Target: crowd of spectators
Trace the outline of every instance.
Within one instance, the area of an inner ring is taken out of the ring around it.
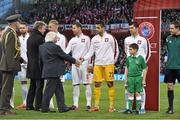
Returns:
[[[52,19],[56,19],[61,24],[70,24],[76,21],[78,21],[82,23],[83,24],[93,24],[98,20],[104,20],[106,24],[127,22],[132,19],[132,15],[133,11],[132,12],[133,5],[133,1],[135,0],[120,0],[104,2],[100,2],[100,3],[96,0],[83,0],[78,4],[74,3],[70,4],[51,3],[47,3],[41,4],[29,12],[23,12],[22,14],[25,21],[31,24],[32,23],[37,20],[42,20],[46,22],[47,22]]]

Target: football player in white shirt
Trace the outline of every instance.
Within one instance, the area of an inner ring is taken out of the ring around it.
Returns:
[[[125,52],[127,56],[131,55],[129,53],[129,45],[133,43],[134,43],[138,44],[139,48],[138,50],[138,54],[142,55],[146,61],[146,63],[149,59],[151,55],[151,53],[150,42],[143,37],[138,34],[138,24],[135,20],[134,22],[129,23],[129,29],[131,36],[126,37],[124,43]],[[145,112],[145,97],[146,99],[145,89],[143,89],[143,92],[141,94],[141,107],[140,114],[144,114]],[[125,92],[126,105],[126,109],[125,113],[128,113],[129,109],[128,102],[128,93],[126,89]]]
[[[56,44],[60,46],[63,51],[65,51],[65,49],[67,45],[67,41],[66,37],[62,34],[58,32],[58,29],[59,25],[58,21],[53,19],[54,20],[50,20],[48,24],[48,30],[53,32],[57,33],[58,40],[57,40]],[[51,99],[50,104],[50,108],[54,108],[53,99]],[[64,74],[61,78],[61,82],[65,82],[65,79]]]
[[[28,63],[27,58],[27,39],[29,38],[28,27],[27,23],[23,22],[21,22],[19,28],[19,30],[21,34],[19,37],[21,48],[21,56],[22,60],[21,67],[21,72],[19,72],[20,79],[21,83],[22,94],[23,102],[22,104],[17,106],[16,108],[18,109],[22,109],[24,108],[25,110],[26,106],[26,100],[28,91],[27,86],[27,80],[26,76],[27,66],[27,61]]]
[[[86,111],[88,111],[90,109],[91,105],[91,98],[92,94],[90,85],[91,81],[90,80],[88,71],[87,71],[89,59],[86,60],[88,61],[83,62],[81,66],[80,67],[76,67],[73,63],[72,68],[72,75],[73,93],[73,102],[74,102],[72,106],[72,110],[77,110],[79,106],[78,104],[79,100],[80,92],[80,85],[82,82],[85,87],[86,101],[87,101],[86,106]],[[90,38],[82,33],[82,27],[80,23],[78,22],[77,22],[73,24],[72,27],[73,34],[75,35],[69,42],[67,47],[65,51],[67,54],[71,52],[72,52],[72,57],[76,58],[74,59],[79,59],[85,56],[89,50],[90,46]]]
[[[114,83],[114,65],[118,57],[119,51],[116,39],[110,34],[106,33],[105,30],[105,25],[103,21],[99,21],[96,25],[96,29],[98,33],[98,34],[93,37],[91,41],[91,46],[89,51],[82,59],[82,60],[86,60],[90,58],[94,53],[95,55],[95,60],[94,73],[93,71],[94,79],[93,77],[95,84],[94,91],[95,105],[88,111],[92,112],[96,112],[99,111],[99,104],[101,92],[101,85],[104,79],[107,83],[109,96],[109,112],[114,112],[114,98],[115,94]]]

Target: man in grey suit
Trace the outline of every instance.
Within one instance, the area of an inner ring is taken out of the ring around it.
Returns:
[[[50,112],[49,108],[49,104],[52,97],[54,93],[55,93],[57,104],[59,112],[66,112],[70,110],[70,108],[66,106],[65,102],[63,86],[60,80],[60,76],[61,76],[64,74],[65,70],[65,62],[63,61],[68,61],[72,63],[78,65],[76,66],[80,65],[80,62],[69,55],[63,52],[63,50],[59,46],[55,44],[57,41],[58,40],[57,35],[55,32],[50,32],[46,34],[45,41],[46,41],[44,44],[40,45],[39,49],[40,63],[42,67],[42,78],[46,79],[47,81],[47,83],[44,92],[42,101],[41,112]]]
[[[19,20],[20,15],[17,14],[15,15],[10,16],[7,18],[6,19],[9,24],[8,28],[5,31],[2,36],[2,41],[1,39],[2,45],[2,57],[0,63],[0,69],[2,72],[2,77],[3,75],[2,82],[2,87],[0,99],[0,115],[3,115],[16,114],[15,112],[11,111],[10,100],[12,93],[14,81],[14,79],[16,72],[20,71],[20,46],[18,37],[16,33],[17,28],[18,30],[19,23],[18,18]]]

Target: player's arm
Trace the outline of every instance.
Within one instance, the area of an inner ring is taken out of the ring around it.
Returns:
[[[146,57],[146,61],[147,63],[151,55],[151,46],[149,40],[145,40],[147,41],[145,45],[145,51]]]
[[[124,51],[127,56],[128,50],[128,46],[126,44],[127,39],[125,39],[124,42]]]
[[[94,43],[92,38],[91,43],[88,53],[81,59],[85,60],[88,60],[93,56],[94,52]]]
[[[127,84],[128,76],[128,69],[129,63],[127,58],[126,60],[126,64],[125,65],[127,66],[125,66],[124,79],[125,85],[124,83],[125,88],[127,88]]]
[[[143,79],[142,80],[142,84],[144,88],[146,86],[146,82],[147,70],[148,68],[145,61],[143,57],[142,58],[142,70],[143,68],[142,75]]]
[[[113,41],[114,45],[113,43],[114,49],[114,58],[115,64],[117,60],[119,55],[119,49],[118,44],[116,39],[114,37],[114,43]]]
[[[67,46],[64,52],[67,54],[69,54],[70,53],[72,49],[70,48],[72,48],[71,39]]]
[[[124,75],[124,80],[126,86],[127,83],[127,78],[128,70],[126,65]]]

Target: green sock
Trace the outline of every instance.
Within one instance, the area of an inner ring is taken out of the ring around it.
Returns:
[[[129,108],[131,110],[132,110],[133,102],[133,100],[128,100]]]

